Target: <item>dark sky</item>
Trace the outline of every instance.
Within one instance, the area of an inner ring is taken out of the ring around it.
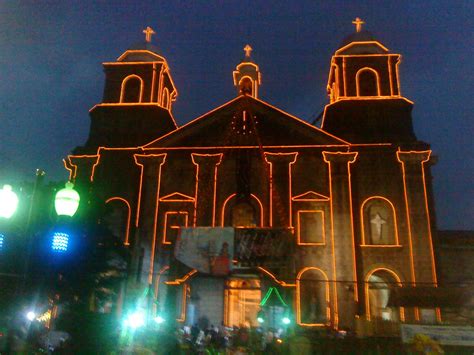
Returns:
[[[306,120],[318,115],[328,101],[325,90],[331,56],[345,36],[355,31],[351,22],[357,15],[367,22],[364,28],[370,31],[393,52],[402,54],[401,77],[402,94],[415,102],[414,115],[415,131],[420,139],[430,143],[439,160],[433,171],[438,226],[445,229],[474,229],[473,176],[473,120],[471,116],[473,88],[473,1],[272,1],[100,1],[0,1],[0,181],[14,183],[21,179],[31,179],[37,166],[45,169],[50,179],[63,180],[68,178],[60,160],[74,147],[85,143],[89,128],[88,110],[102,99],[103,83],[102,62],[114,60],[131,45],[143,40],[142,29],[149,25],[157,32],[153,40],[167,59],[179,92],[174,108],[174,114],[180,125],[235,97],[231,72],[243,57],[242,49],[247,42],[254,48],[253,58],[260,66],[263,82],[260,92],[261,99]]]

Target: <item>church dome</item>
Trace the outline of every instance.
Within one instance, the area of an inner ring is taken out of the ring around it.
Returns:
[[[346,55],[351,54],[355,55],[358,54],[386,54],[389,50],[379,42],[371,32],[363,30],[363,31],[353,33],[345,37],[342,41],[338,48],[337,53]]]

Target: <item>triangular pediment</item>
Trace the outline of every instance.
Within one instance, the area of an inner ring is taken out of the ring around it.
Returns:
[[[194,202],[195,198],[181,193],[179,192],[175,192],[160,198],[160,202]]]
[[[292,198],[293,201],[328,201],[329,199],[329,197],[323,195],[315,192],[313,191],[308,191],[304,193],[293,197]]]
[[[268,147],[276,147],[318,145],[324,146],[331,145],[348,145],[349,143],[318,128],[269,104],[249,96],[240,96],[223,105],[193,120],[174,131],[144,146],[143,149],[151,149],[171,147],[253,147],[257,146]]]

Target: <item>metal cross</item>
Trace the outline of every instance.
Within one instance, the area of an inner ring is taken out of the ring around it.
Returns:
[[[250,54],[253,49],[252,48],[248,43],[244,48],[245,53],[246,57],[250,57]]]
[[[355,17],[357,18],[353,21],[352,22],[356,27],[356,32],[360,32],[362,28],[362,25],[366,23],[358,17]]]
[[[150,27],[148,25],[146,29],[142,31],[145,35],[146,42],[151,42],[151,38],[153,34],[156,34],[156,32]]]

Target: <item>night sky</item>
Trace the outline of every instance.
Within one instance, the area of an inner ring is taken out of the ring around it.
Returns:
[[[42,167],[52,180],[65,180],[68,176],[61,161],[74,147],[86,143],[89,127],[88,110],[102,99],[104,80],[101,63],[114,60],[130,46],[144,40],[143,29],[150,25],[157,33],[152,39],[169,63],[179,94],[174,106],[174,115],[180,125],[236,97],[232,81],[232,70],[244,57],[243,46],[248,43],[254,48],[252,57],[259,64],[262,74],[261,99],[310,122],[320,113],[328,102],[325,89],[331,56],[346,35],[355,32],[351,21],[358,16],[367,22],[364,27],[393,52],[403,54],[403,61],[400,68],[402,95],[415,102],[413,115],[415,131],[419,139],[430,143],[439,161],[433,169],[436,210],[439,227],[443,229],[474,229],[473,158],[473,120],[471,116],[473,88],[473,1],[255,1],[116,1],[102,2],[82,1],[0,1],[0,8],[0,181],[14,184],[26,179],[33,180],[35,168]]]

